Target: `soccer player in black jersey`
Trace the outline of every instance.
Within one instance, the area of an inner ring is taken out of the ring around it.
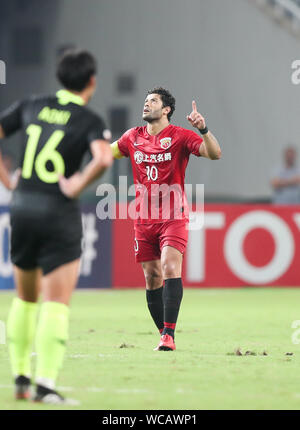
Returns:
[[[73,50],[65,54],[59,62],[57,68],[57,76],[64,89],[59,90],[56,95],[45,97],[32,97],[16,103],[0,115],[0,138],[4,138],[20,130],[22,134],[21,176],[14,191],[11,207],[11,258],[13,263],[17,295],[10,310],[7,325],[8,345],[12,370],[15,380],[16,398],[30,398],[31,371],[30,360],[32,343],[35,338],[37,358],[35,379],[36,389],[34,400],[46,403],[66,403],[65,399],[55,390],[55,382],[62,363],[68,337],[69,303],[72,292],[77,283],[81,250],[82,226],[79,205],[76,198],[87,185],[100,176],[112,163],[112,155],[109,143],[110,133],[99,116],[85,107],[93,95],[96,87],[96,63],[94,58],[89,52]],[[0,179],[10,189],[14,187],[0,158]],[[79,171],[82,160],[87,151],[91,151],[92,159],[81,172]],[[41,291],[43,298],[37,325],[36,323],[38,298]]]

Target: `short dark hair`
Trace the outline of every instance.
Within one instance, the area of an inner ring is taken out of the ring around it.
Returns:
[[[171,109],[168,115],[168,119],[169,121],[175,110],[175,99],[168,90],[165,89],[161,87],[156,87],[153,89],[148,91],[147,94],[147,95],[152,94],[156,94],[160,95],[163,105],[163,107],[170,107]]]
[[[59,60],[57,67],[56,74],[57,78],[62,85],[67,89],[80,92],[85,89],[89,82],[91,77],[97,73],[97,64],[95,59],[93,55],[87,51],[75,49],[73,49],[65,52]]]

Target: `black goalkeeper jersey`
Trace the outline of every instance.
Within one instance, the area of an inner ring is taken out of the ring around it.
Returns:
[[[63,197],[58,184],[59,175],[70,176],[79,170],[83,158],[93,140],[98,139],[106,140],[110,138],[110,134],[101,118],[83,105],[83,99],[66,90],[59,90],[55,96],[35,97],[16,103],[0,115],[0,121],[6,137],[19,130],[22,130],[21,167],[22,171],[17,191],[28,193],[36,193],[51,196]]]

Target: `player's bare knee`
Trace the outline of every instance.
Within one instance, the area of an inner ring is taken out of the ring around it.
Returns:
[[[175,261],[174,261],[170,260],[172,261],[167,261],[162,263],[162,267],[163,277],[165,279],[171,278],[175,278],[179,277],[180,268],[178,267],[178,263]]]
[[[162,286],[162,276],[159,270],[155,269],[143,273],[145,274],[146,286],[146,288],[151,290],[156,289]]]

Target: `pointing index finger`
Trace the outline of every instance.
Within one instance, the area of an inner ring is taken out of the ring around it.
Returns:
[[[193,99],[192,103],[192,107],[194,112],[197,112],[197,108],[196,103]]]

